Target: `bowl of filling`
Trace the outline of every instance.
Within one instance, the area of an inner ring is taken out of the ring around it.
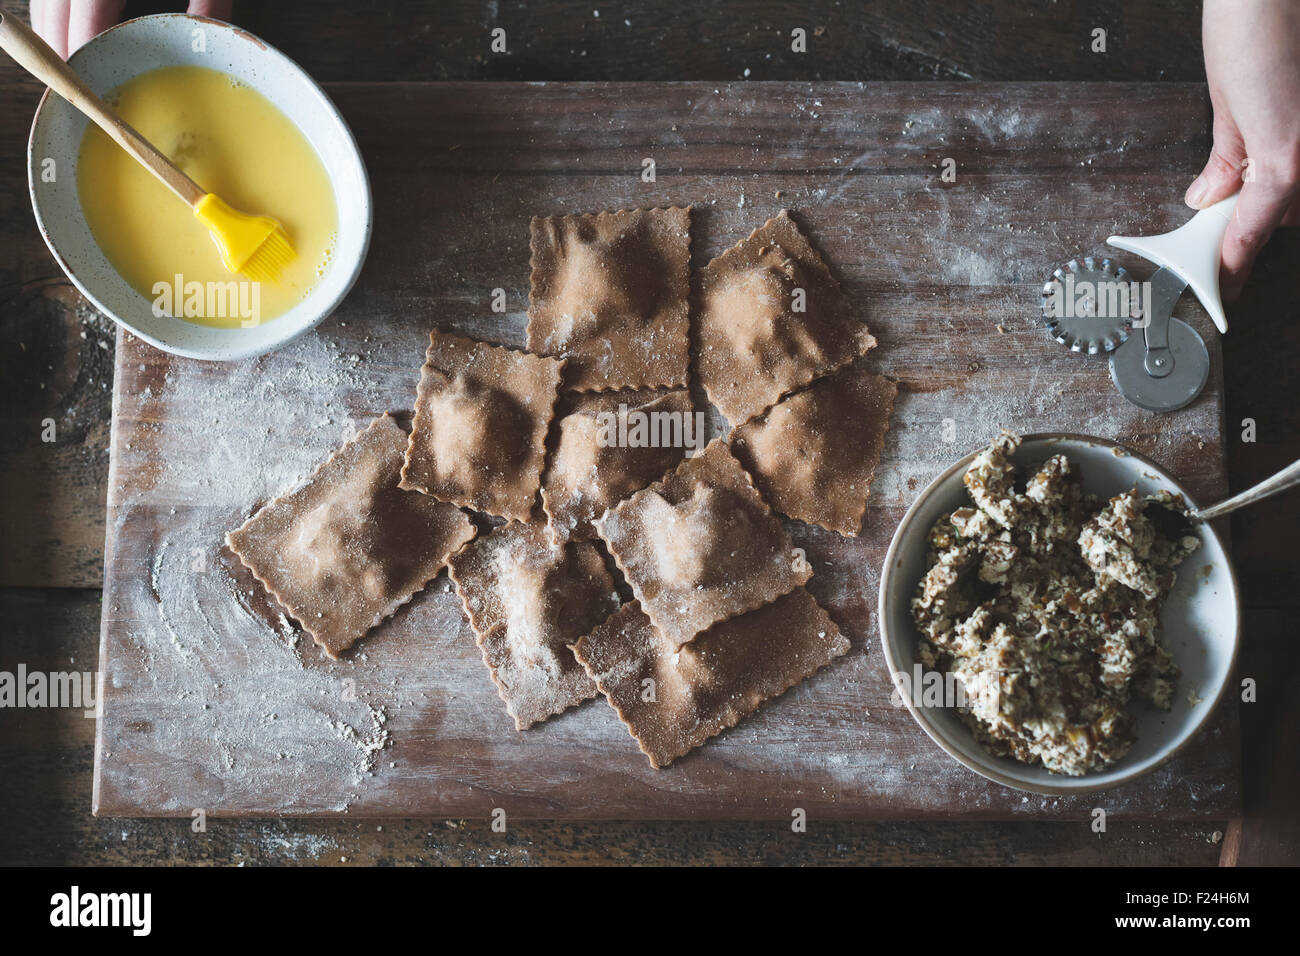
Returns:
[[[990,445],[963,458],[930,483],[905,514],[892,540],[881,576],[879,615],[882,643],[895,688],[894,696],[942,749],[974,772],[1013,788],[1052,795],[1107,789],[1148,772],[1169,759],[1197,734],[1228,687],[1238,646],[1240,610],[1236,578],[1224,543],[1213,527],[1187,517],[1194,504],[1179,484],[1156,464],[1106,439],[1060,433],[1019,436],[1005,430]]]
[[[41,235],[69,279],[99,310],[156,347],[194,359],[231,360],[272,350],[315,326],[340,304],[361,270],[371,235],[371,194],[364,164],[349,127],[325,94],[295,62],[251,34],[219,21],[179,14],[160,14],[127,21],[93,38],[68,60],[87,85],[204,189],[246,212],[269,215],[281,223],[296,254],[275,282],[255,282],[227,271],[209,234],[189,208],[76,109],[48,90],[36,111],[28,144],[29,192]]]

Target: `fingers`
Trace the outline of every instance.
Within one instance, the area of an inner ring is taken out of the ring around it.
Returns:
[[[209,17],[226,21],[230,21],[232,14],[232,0],[189,0],[187,12],[192,15]]]
[[[125,0],[83,0],[74,4],[71,0],[31,0],[30,15],[33,28],[64,59],[89,40],[119,21],[125,6]],[[232,0],[191,0],[187,7],[191,14],[229,20],[231,16]]]
[[[1225,301],[1232,301],[1239,295],[1257,255],[1292,206],[1295,196],[1295,186],[1279,180],[1262,178],[1245,182],[1223,240],[1220,275],[1221,295]]]
[[[53,48],[60,57],[66,59],[69,53],[67,40],[68,34],[68,23],[71,4],[70,0],[32,0],[30,14],[33,30]]]
[[[89,3],[77,3],[71,9],[68,21],[67,32],[68,53],[73,52],[89,40],[118,22],[125,5],[125,0],[95,0]]]
[[[1225,110],[1216,109],[1214,123],[1214,145],[1209,159],[1201,174],[1193,182],[1186,193],[1185,202],[1193,208],[1203,209],[1235,193],[1241,188],[1243,165],[1246,158],[1245,146],[1241,135]]]

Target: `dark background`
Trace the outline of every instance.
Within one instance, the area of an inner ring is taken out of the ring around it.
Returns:
[[[497,836],[481,821],[210,821],[207,834],[191,834],[187,820],[98,820],[89,815],[94,723],[59,710],[0,712],[0,863],[671,863],[1294,863],[1300,856],[1297,798],[1300,706],[1281,697],[1300,661],[1294,624],[1299,594],[1300,493],[1233,517],[1232,532],[1246,610],[1239,674],[1261,679],[1261,702],[1242,707],[1246,818],[1213,824],[1112,822],[1102,837],[1080,824],[811,824],[808,834],[790,834],[788,825],[652,823],[578,824],[519,823]],[[1095,81],[1203,81],[1198,4],[1186,0],[1072,0],[750,3],[456,2],[329,3],[281,0],[235,3],[235,20],[286,52],[320,81],[552,80],[739,80],[866,80],[1044,80],[1076,83],[1081,100]],[[0,668],[93,669],[97,653],[114,329],[76,294],[51,259],[19,254],[39,243],[27,199],[24,150],[40,86],[0,56],[0,530]],[[1234,492],[1300,458],[1300,424],[1291,378],[1300,310],[1287,290],[1300,262],[1300,237],[1289,229],[1272,240],[1242,301],[1230,310],[1234,334],[1224,337],[1228,473]],[[38,424],[49,416],[59,422],[59,444],[41,445]],[[490,55],[489,31],[506,28],[510,53]],[[1108,52],[1100,56],[1088,50],[1093,27],[1107,29]],[[793,27],[808,30],[808,54],[788,52]],[[1241,442],[1241,421],[1256,420],[1258,441]],[[128,15],[169,9],[168,5],[130,3]],[[26,17],[27,3],[5,2],[7,11]]]

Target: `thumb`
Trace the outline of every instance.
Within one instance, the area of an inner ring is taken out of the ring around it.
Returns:
[[[1223,239],[1221,261],[1221,288],[1224,299],[1230,301],[1236,298],[1248,276],[1255,258],[1290,208],[1294,195],[1284,184],[1275,180],[1249,180],[1245,182]]]
[[[1224,110],[1216,110],[1213,135],[1214,143],[1210,156],[1203,170],[1187,190],[1185,201],[1192,208],[1203,209],[1237,192],[1242,187],[1242,173],[1246,155],[1244,141],[1234,122],[1229,118]]]

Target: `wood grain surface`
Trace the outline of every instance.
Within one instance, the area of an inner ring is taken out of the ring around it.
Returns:
[[[1112,435],[1163,463],[1205,499],[1224,492],[1218,358],[1211,386],[1194,405],[1174,416],[1152,416],[1125,403],[1109,385],[1107,367],[1052,344],[1035,317],[1038,287],[1054,265],[1114,232],[1164,231],[1184,216],[1160,166],[1192,163],[1203,107],[1197,87],[1108,86],[1083,110],[1067,86],[840,84],[470,85],[408,84],[330,88],[361,143],[375,188],[376,230],[367,269],[344,307],[314,335],[259,360],[222,366],[173,359],[125,335],[117,353],[101,661],[107,674],[96,785],[96,810],[111,814],[445,814],[558,818],[787,818],[796,806],[823,818],[1083,818],[1098,804],[1139,819],[1225,815],[1239,804],[1235,708],[1225,706],[1199,744],[1147,778],[1099,797],[1029,797],[977,778],[938,751],[891,698],[873,619],[879,565],[901,512],[930,477],[1003,426]],[[307,472],[347,434],[384,409],[408,409],[429,326],[521,345],[527,295],[527,221],[530,214],[694,202],[693,254],[698,267],[787,205],[836,269],[881,341],[874,366],[900,381],[901,391],[863,535],[858,540],[792,524],[816,571],[810,587],[855,643],[850,656],[666,771],[651,770],[606,706],[585,706],[520,735],[511,729],[445,578],[370,636],[355,657],[336,665],[294,636],[252,580],[219,548],[223,533]],[[1144,100],[1160,123],[1117,122],[1122,102]],[[958,161],[957,182],[942,183],[936,169],[946,155]],[[494,314],[487,305],[493,288],[506,289],[508,312]],[[645,156],[659,164],[655,183],[639,176]],[[358,700],[338,699],[353,680]]]
[[[696,80],[938,80],[1203,81],[1199,5],[1184,0],[1025,0],[1013,3],[971,3],[958,0],[746,0],[742,3],[681,4],[654,2],[593,3],[589,0],[547,0],[543,9],[525,0],[395,0],[348,3],[348,15],[329,15],[320,4],[297,0],[268,4],[236,1],[235,19],[279,47],[290,50],[313,75],[324,81],[531,80],[619,81],[653,79]],[[490,30],[506,29],[507,51],[495,55],[490,48]],[[793,52],[790,33],[798,27],[806,32],[806,53]],[[1095,29],[1107,31],[1105,53],[1092,50]],[[127,13],[166,5],[132,2]]]
[[[788,824],[522,823],[496,835],[481,823],[435,818],[397,822],[227,820],[196,835],[187,820],[128,820],[90,816],[93,722],[54,709],[0,714],[0,861],[7,863],[360,863],[732,862],[1201,864],[1219,860],[1225,831],[1237,838],[1223,862],[1294,862],[1299,849],[1295,796],[1300,723],[1287,709],[1286,677],[1296,667],[1294,632],[1300,506],[1283,496],[1273,506],[1232,515],[1233,544],[1246,608],[1239,674],[1260,680],[1261,704],[1243,708],[1245,821],[1139,823],[1117,818],[1104,838],[1076,823],[823,823],[791,841]],[[836,2],[713,4],[602,4],[601,24],[587,4],[559,0],[548,5],[462,0],[389,4],[280,0],[273,5],[236,2],[235,19],[273,42],[321,80],[549,79],[734,80],[746,69],[759,79],[1202,80],[1197,5],[1178,0],[1028,2],[973,12],[966,0],[900,0],[847,7]],[[48,669],[97,657],[115,329],[72,290],[38,237],[26,196],[25,144],[40,86],[0,58],[0,325],[10,346],[0,353],[1,600],[8,625],[0,635],[0,669],[36,661]],[[1242,490],[1300,456],[1300,406],[1295,402],[1294,357],[1300,347],[1300,300],[1294,294],[1300,230],[1282,229],[1267,246],[1241,301],[1229,309],[1235,333],[1223,339],[1227,422],[1224,451],[1232,491]],[[793,18],[814,23],[814,43],[807,58],[787,57],[767,32]],[[486,54],[484,36],[504,13],[517,49],[504,58]],[[1099,24],[1109,30],[1110,48],[1104,57],[1088,53],[1080,37]],[[1199,157],[1166,168],[1174,194],[1200,169]],[[1200,88],[1203,115],[1189,135],[1209,155],[1208,99]],[[40,440],[44,421],[58,422],[57,442]],[[1242,421],[1258,424],[1257,441],[1242,441]],[[24,0],[7,0],[7,10],[26,16]],[[131,2],[127,14],[165,6]],[[1075,87],[1085,102],[1093,87]]]
[[[1227,827],[1224,821],[1139,821],[1118,816],[1100,836],[1084,820],[1061,822],[916,822],[860,823],[811,819],[806,833],[794,835],[788,822],[512,821],[504,833],[492,832],[489,821],[432,815],[419,819],[364,821],[341,817],[306,819],[211,819],[203,832],[194,832],[192,819],[129,819],[90,815],[95,722],[75,710],[9,712],[0,741],[0,805],[6,812],[0,831],[0,861],[6,864],[375,865],[698,864],[1015,864],[1040,863],[1113,866],[1128,863],[1213,865],[1219,856]],[[11,670],[16,660],[50,671],[96,660],[100,603],[97,591],[60,589],[0,589],[0,610],[8,623],[0,665]]]

